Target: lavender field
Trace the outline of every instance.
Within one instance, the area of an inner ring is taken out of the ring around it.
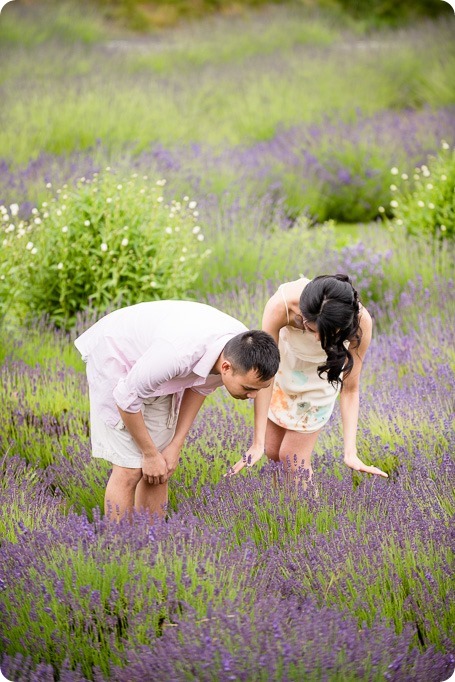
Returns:
[[[168,520],[149,528],[146,517],[115,527],[99,516],[107,469],[89,460],[86,380],[66,337],[32,329],[12,346],[2,368],[2,506],[2,569],[3,671],[9,680],[52,680],[56,669],[60,679],[177,680],[252,679],[446,680],[454,669],[452,577],[454,468],[453,393],[453,284],[438,280],[431,288],[408,284],[395,311],[397,319],[388,333],[377,334],[365,372],[359,445],[364,456],[390,472],[389,480],[367,480],[344,469],[339,457],[339,416],[335,415],[318,448],[315,463],[319,496],[303,491],[291,493],[273,484],[274,466],[266,464],[261,470],[232,480],[222,476],[241,453],[251,434],[251,408],[220,396],[211,400],[193,429],[172,488],[172,511]],[[260,308],[261,295],[249,300]]]
[[[242,17],[208,20],[141,37],[104,23],[96,12],[36,10],[10,6],[0,17],[1,98],[0,157],[0,215],[3,243],[0,260],[0,463],[0,670],[7,679],[19,682],[265,681],[444,682],[455,672],[455,611],[453,577],[455,491],[454,354],[455,114],[453,15],[373,32],[347,17],[301,7],[275,7]],[[343,465],[341,420],[338,406],[317,444],[313,463],[316,487],[289,488],[279,466],[265,461],[235,477],[223,476],[251,445],[254,407],[218,391],[207,400],[187,439],[179,467],[171,479],[169,516],[151,526],[145,514],[114,525],[101,514],[109,464],[90,457],[87,377],[72,340],[94,319],[120,303],[176,296],[205,301],[257,328],[266,301],[282,281],[337,272],[349,273],[374,319],[374,333],[362,376],[358,455],[389,473],[389,479],[362,476]]]

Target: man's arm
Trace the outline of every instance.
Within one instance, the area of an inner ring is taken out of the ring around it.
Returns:
[[[183,396],[179,412],[175,433],[171,442],[163,449],[162,454],[167,464],[168,477],[174,472],[179,462],[180,452],[186,437],[206,397],[205,395],[196,392],[190,389],[186,389]]]
[[[113,396],[116,403],[122,410],[132,413],[138,413],[142,406],[143,399],[155,395],[162,384],[180,375],[185,365],[184,358],[181,357],[172,344],[163,339],[157,339],[137,361],[125,377],[120,379],[113,391]]]
[[[142,464],[143,478],[151,484],[155,485],[163,483],[168,479],[168,474],[166,462],[162,454],[156,447],[148,431],[143,418],[142,412],[127,412],[117,406],[121,417],[124,424],[136,443],[142,454],[143,460]]]
[[[169,475],[165,459],[154,443],[145,424],[141,410],[144,398],[154,394],[161,384],[179,375],[180,371],[180,360],[172,344],[162,339],[157,339],[149,348],[145,354],[138,360],[126,376],[119,381],[112,393],[123,422],[139,448],[143,456],[142,469],[144,479],[155,485],[165,482]]]
[[[175,470],[179,460],[180,452],[188,432],[206,396],[186,388],[182,401],[177,422],[175,433],[171,442],[160,452],[154,443],[146,426],[141,412],[136,413],[126,412],[117,406],[123,422],[141,451],[143,458],[143,478],[153,485],[165,482]]]

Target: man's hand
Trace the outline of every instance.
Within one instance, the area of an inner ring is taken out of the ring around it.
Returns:
[[[372,474],[378,475],[384,477],[388,477],[388,474],[376,467],[364,464],[356,454],[350,455],[345,455],[344,459],[344,463],[349,467],[357,471]]]
[[[146,457],[144,455],[142,462],[142,467],[143,477],[145,481],[152,485],[157,485],[166,482],[168,475],[167,463],[162,453],[158,452],[155,455]]]
[[[225,475],[232,476],[238,473],[246,466],[251,467],[259,461],[264,453],[264,448],[252,446],[235,465],[233,465]]]
[[[176,469],[179,462],[180,456],[180,452],[181,448],[172,442],[163,449],[162,454],[167,466],[167,470],[168,478],[173,474]]]

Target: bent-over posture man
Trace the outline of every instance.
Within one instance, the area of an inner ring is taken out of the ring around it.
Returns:
[[[168,479],[176,469],[184,440],[206,396],[223,384],[235,399],[255,398],[259,390],[269,386],[279,366],[279,350],[273,338],[264,331],[249,331],[241,322],[214,308],[200,303],[173,300],[141,303],[115,311],[101,319],[76,339],[75,344],[86,363],[89,387],[92,455],[111,461],[113,468],[105,494],[105,512],[113,520],[131,514],[133,509],[147,509],[152,514],[164,515],[168,498]]]

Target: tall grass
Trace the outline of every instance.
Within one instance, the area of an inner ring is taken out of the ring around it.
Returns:
[[[83,43],[87,45],[92,44],[107,37],[110,33],[99,11],[87,2],[82,9],[69,0],[65,2],[51,3],[45,1],[39,5],[30,3],[25,5],[20,2],[2,8],[0,24],[0,45],[6,46],[10,50],[17,48],[32,48],[50,41],[65,43]]]
[[[1,179],[0,202],[29,204],[45,200],[44,180],[54,185],[89,176],[109,164],[129,172],[132,165],[148,174],[167,177],[171,198],[191,192],[200,200],[228,195],[252,202],[265,195],[284,202],[284,213],[293,220],[303,214],[320,223],[331,218],[344,222],[372,221],[378,214],[378,207],[391,201],[389,168],[394,164],[411,174],[413,165],[425,163],[443,139],[453,142],[453,46],[450,21],[428,22],[394,31],[386,30],[363,36],[326,15],[289,7],[276,8],[269,14],[251,15],[247,22],[226,18],[186,27],[140,40],[125,36],[119,41],[109,29],[102,40],[81,46],[81,40],[62,41],[59,26],[47,27],[46,12],[37,15],[36,30],[47,29],[46,40],[12,45],[0,36],[2,115],[0,134]]]
[[[403,69],[412,74],[416,92],[414,106],[426,104],[437,107],[453,102],[452,70],[454,56],[449,24],[422,25],[418,43],[404,31],[398,37],[389,33],[358,45],[354,41],[350,50],[333,41],[334,28],[327,29],[332,45],[326,48],[296,45],[295,29],[281,33],[272,54],[263,54],[268,44],[252,26],[234,52],[218,50],[221,32],[201,42],[199,58],[182,60],[182,48],[171,42],[157,48],[153,42],[145,44],[146,54],[138,56],[133,44],[131,49],[64,47],[47,43],[29,50],[2,49],[2,81],[3,117],[0,135],[0,156],[17,164],[22,164],[44,151],[56,154],[89,148],[101,139],[112,154],[132,145],[139,151],[157,140],[171,146],[177,143],[202,141],[214,144],[235,144],[271,139],[279,126],[287,127],[304,121],[319,122],[328,116],[349,121],[360,108],[367,115],[386,107],[407,105],[397,100],[402,96],[403,83],[398,76]],[[55,66],[65,62],[65,75],[55,79]],[[227,36],[223,43],[235,43],[227,23],[223,29]],[[298,23],[303,33],[308,30],[303,13]],[[21,76],[19,90],[17,78],[19,67]]]

